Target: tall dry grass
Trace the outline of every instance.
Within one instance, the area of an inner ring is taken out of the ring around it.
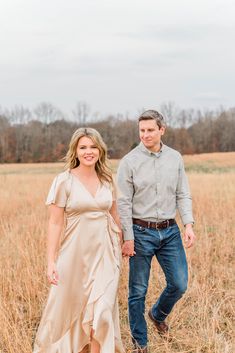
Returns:
[[[235,333],[234,250],[235,239],[234,224],[235,194],[235,173],[231,172],[217,174],[189,173],[189,177],[194,201],[195,229],[197,237],[197,243],[195,247],[187,251],[190,274],[188,291],[174,309],[168,320],[171,327],[171,340],[162,340],[154,330],[153,326],[149,322],[149,347],[151,353],[235,353],[234,341]],[[46,208],[44,202],[49,186],[54,175],[62,168],[58,165],[0,165],[0,216],[0,353],[27,353],[32,352],[32,343],[40,317],[42,308],[48,289],[45,276],[45,254]],[[127,352],[131,352],[131,343],[127,317],[127,282],[128,264],[124,260],[122,275],[120,283],[120,310],[122,335]],[[147,300],[147,309],[153,303],[164,286],[163,274],[154,260]],[[222,161],[219,166],[223,167]]]

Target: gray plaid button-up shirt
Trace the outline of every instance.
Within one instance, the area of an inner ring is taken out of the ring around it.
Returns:
[[[136,218],[148,221],[159,222],[168,219],[175,218],[177,208],[179,212],[184,225],[194,222],[192,214],[192,202],[187,177],[185,173],[183,160],[181,154],[175,150],[163,144],[162,143],[160,152],[154,153],[148,150],[141,142],[138,146],[128,153],[120,162],[117,174],[117,182],[119,194],[117,202],[120,217],[125,240],[135,239],[132,227],[132,218]]]

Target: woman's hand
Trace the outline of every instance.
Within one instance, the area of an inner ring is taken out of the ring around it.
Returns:
[[[59,278],[55,262],[52,262],[48,264],[47,273],[48,282],[51,284],[56,285],[58,285],[58,282]]]

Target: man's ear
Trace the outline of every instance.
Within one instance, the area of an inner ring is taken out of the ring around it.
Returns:
[[[163,136],[165,132],[166,129],[163,125],[160,129],[161,136]]]

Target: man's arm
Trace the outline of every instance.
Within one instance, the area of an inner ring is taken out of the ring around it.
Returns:
[[[189,186],[187,177],[185,172],[183,160],[181,156],[179,170],[179,175],[176,193],[176,204],[180,214],[183,223],[185,227],[184,237],[187,249],[188,248],[190,247],[194,244],[195,240],[195,235],[193,230],[194,218],[193,220],[192,209],[192,201]]]
[[[134,235],[132,227],[133,222],[132,221],[132,205],[134,190],[132,172],[126,160],[122,160],[119,165],[117,173],[118,197],[117,201],[118,209],[122,227],[124,242],[122,249],[123,256],[132,256],[135,254],[134,249]]]

